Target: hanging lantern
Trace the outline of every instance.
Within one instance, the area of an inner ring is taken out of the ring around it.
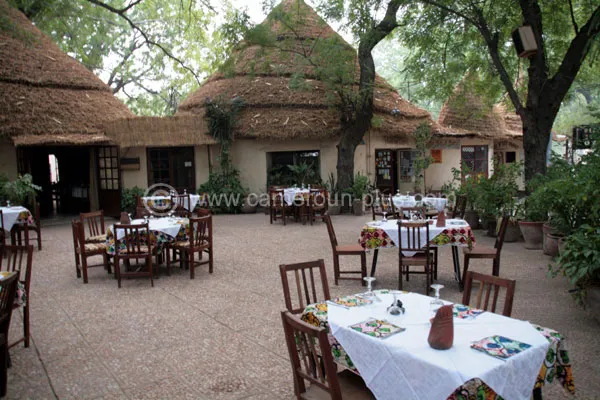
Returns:
[[[532,28],[528,25],[524,25],[512,31],[512,37],[515,47],[518,56],[524,58],[528,58],[532,56],[537,53],[538,48],[537,44]]]

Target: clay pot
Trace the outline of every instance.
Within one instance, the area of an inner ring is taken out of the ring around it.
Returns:
[[[454,332],[453,327],[453,305],[448,305],[440,307],[435,316],[432,320],[432,324],[428,338],[428,342],[431,347],[438,350],[446,350],[451,348],[453,344],[453,336]]]
[[[468,223],[472,230],[473,229],[478,229],[479,227],[479,216],[477,211],[473,210],[467,210],[464,216],[464,220]]]
[[[564,237],[560,237],[558,240],[558,254],[561,254],[563,251],[565,246],[566,240],[568,238]]]
[[[521,236],[521,231],[517,222],[511,221],[509,221],[509,222],[506,229],[504,241],[507,242],[516,242],[521,240],[522,234]]]
[[[535,222],[519,221],[519,225],[522,233],[525,240],[525,249],[542,249],[543,233],[542,229],[544,222]]]
[[[363,216],[364,214],[364,202],[361,200],[354,200],[352,204],[353,210],[353,212],[355,216]]]

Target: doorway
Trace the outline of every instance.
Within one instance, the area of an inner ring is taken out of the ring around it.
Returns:
[[[394,194],[397,189],[396,183],[397,165],[396,151],[391,149],[375,149],[375,159],[376,187],[381,193],[388,194]]]
[[[194,147],[175,147],[173,148],[149,148],[147,156],[148,164],[148,185],[159,184],[167,184],[173,187],[179,192],[183,193],[184,189],[191,193],[196,191],[195,180]]]

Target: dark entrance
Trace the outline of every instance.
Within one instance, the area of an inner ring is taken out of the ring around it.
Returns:
[[[397,164],[396,151],[389,149],[381,149],[375,150],[376,184],[381,193],[390,194],[394,194],[397,189],[397,181],[396,177],[397,171]]]
[[[183,193],[184,189],[190,192],[195,192],[195,178],[194,151],[193,147],[175,147],[171,148],[149,148],[147,156],[148,164],[148,185],[159,184],[167,184],[172,186],[178,191]]]

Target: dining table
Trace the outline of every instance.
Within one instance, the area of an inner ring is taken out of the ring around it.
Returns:
[[[304,188],[291,187],[283,189],[283,197],[285,202],[289,207],[295,204],[296,199],[300,198],[304,200],[310,193],[310,188]]]
[[[142,244],[148,244],[149,241],[156,249],[157,253],[161,252],[165,245],[177,241],[183,241],[188,240],[189,219],[185,218],[167,217],[161,218],[137,219],[131,220],[131,224],[143,224],[147,221],[149,225],[149,233],[144,231],[140,233],[141,237],[140,239]],[[106,229],[106,237],[105,242],[107,249],[107,254],[111,255],[115,255],[115,243],[116,243],[113,224]],[[119,230],[117,239],[121,239],[124,232]],[[121,242],[121,248],[125,250],[125,243]]]
[[[312,325],[325,328],[328,334],[333,358],[336,363],[361,376],[377,399],[453,400],[472,399],[492,400],[509,399],[541,399],[541,390],[545,384],[558,381],[568,393],[574,393],[575,389],[567,346],[560,332],[525,321],[453,303],[453,345],[449,350],[436,350],[430,347],[427,340],[431,326],[430,319],[436,314],[429,297],[416,293],[386,289],[336,298],[308,305],[300,316],[302,320]],[[402,302],[404,313],[391,315],[387,307],[398,300]]]
[[[447,202],[447,198],[433,197],[423,197],[419,199],[413,195],[401,195],[397,194],[392,197],[392,201],[394,205],[397,209],[405,207],[415,207],[421,205],[440,211],[444,210],[446,206]]]
[[[153,209],[166,209],[170,207],[171,203],[171,197],[167,196],[146,196],[141,198],[144,203],[149,207]],[[201,203],[201,200],[203,200],[203,196],[199,194],[189,194],[189,203],[187,199],[188,198],[184,198],[184,208],[191,212],[194,210],[197,205]]]
[[[0,209],[2,212],[2,216],[4,229],[9,233],[15,225],[22,224],[34,224],[32,213],[25,207],[21,206],[11,206],[9,207],[0,207]]]
[[[455,277],[461,290],[463,286],[460,262],[459,248],[472,248],[476,240],[471,228],[467,222],[461,219],[446,219],[444,226],[437,226],[437,219],[426,220],[429,224],[429,235],[428,239],[431,246],[442,247],[450,247],[452,251],[453,263]],[[398,248],[399,238],[398,220],[394,219],[367,222],[362,228],[358,241],[365,251],[369,251],[373,250],[373,258],[370,276],[374,276],[376,270],[378,254],[379,249],[390,248]],[[406,243],[407,228],[402,228],[403,242]],[[412,254],[403,253],[409,258]],[[421,243],[425,243],[425,238],[422,238]],[[422,230],[422,235],[426,234],[425,230]]]

